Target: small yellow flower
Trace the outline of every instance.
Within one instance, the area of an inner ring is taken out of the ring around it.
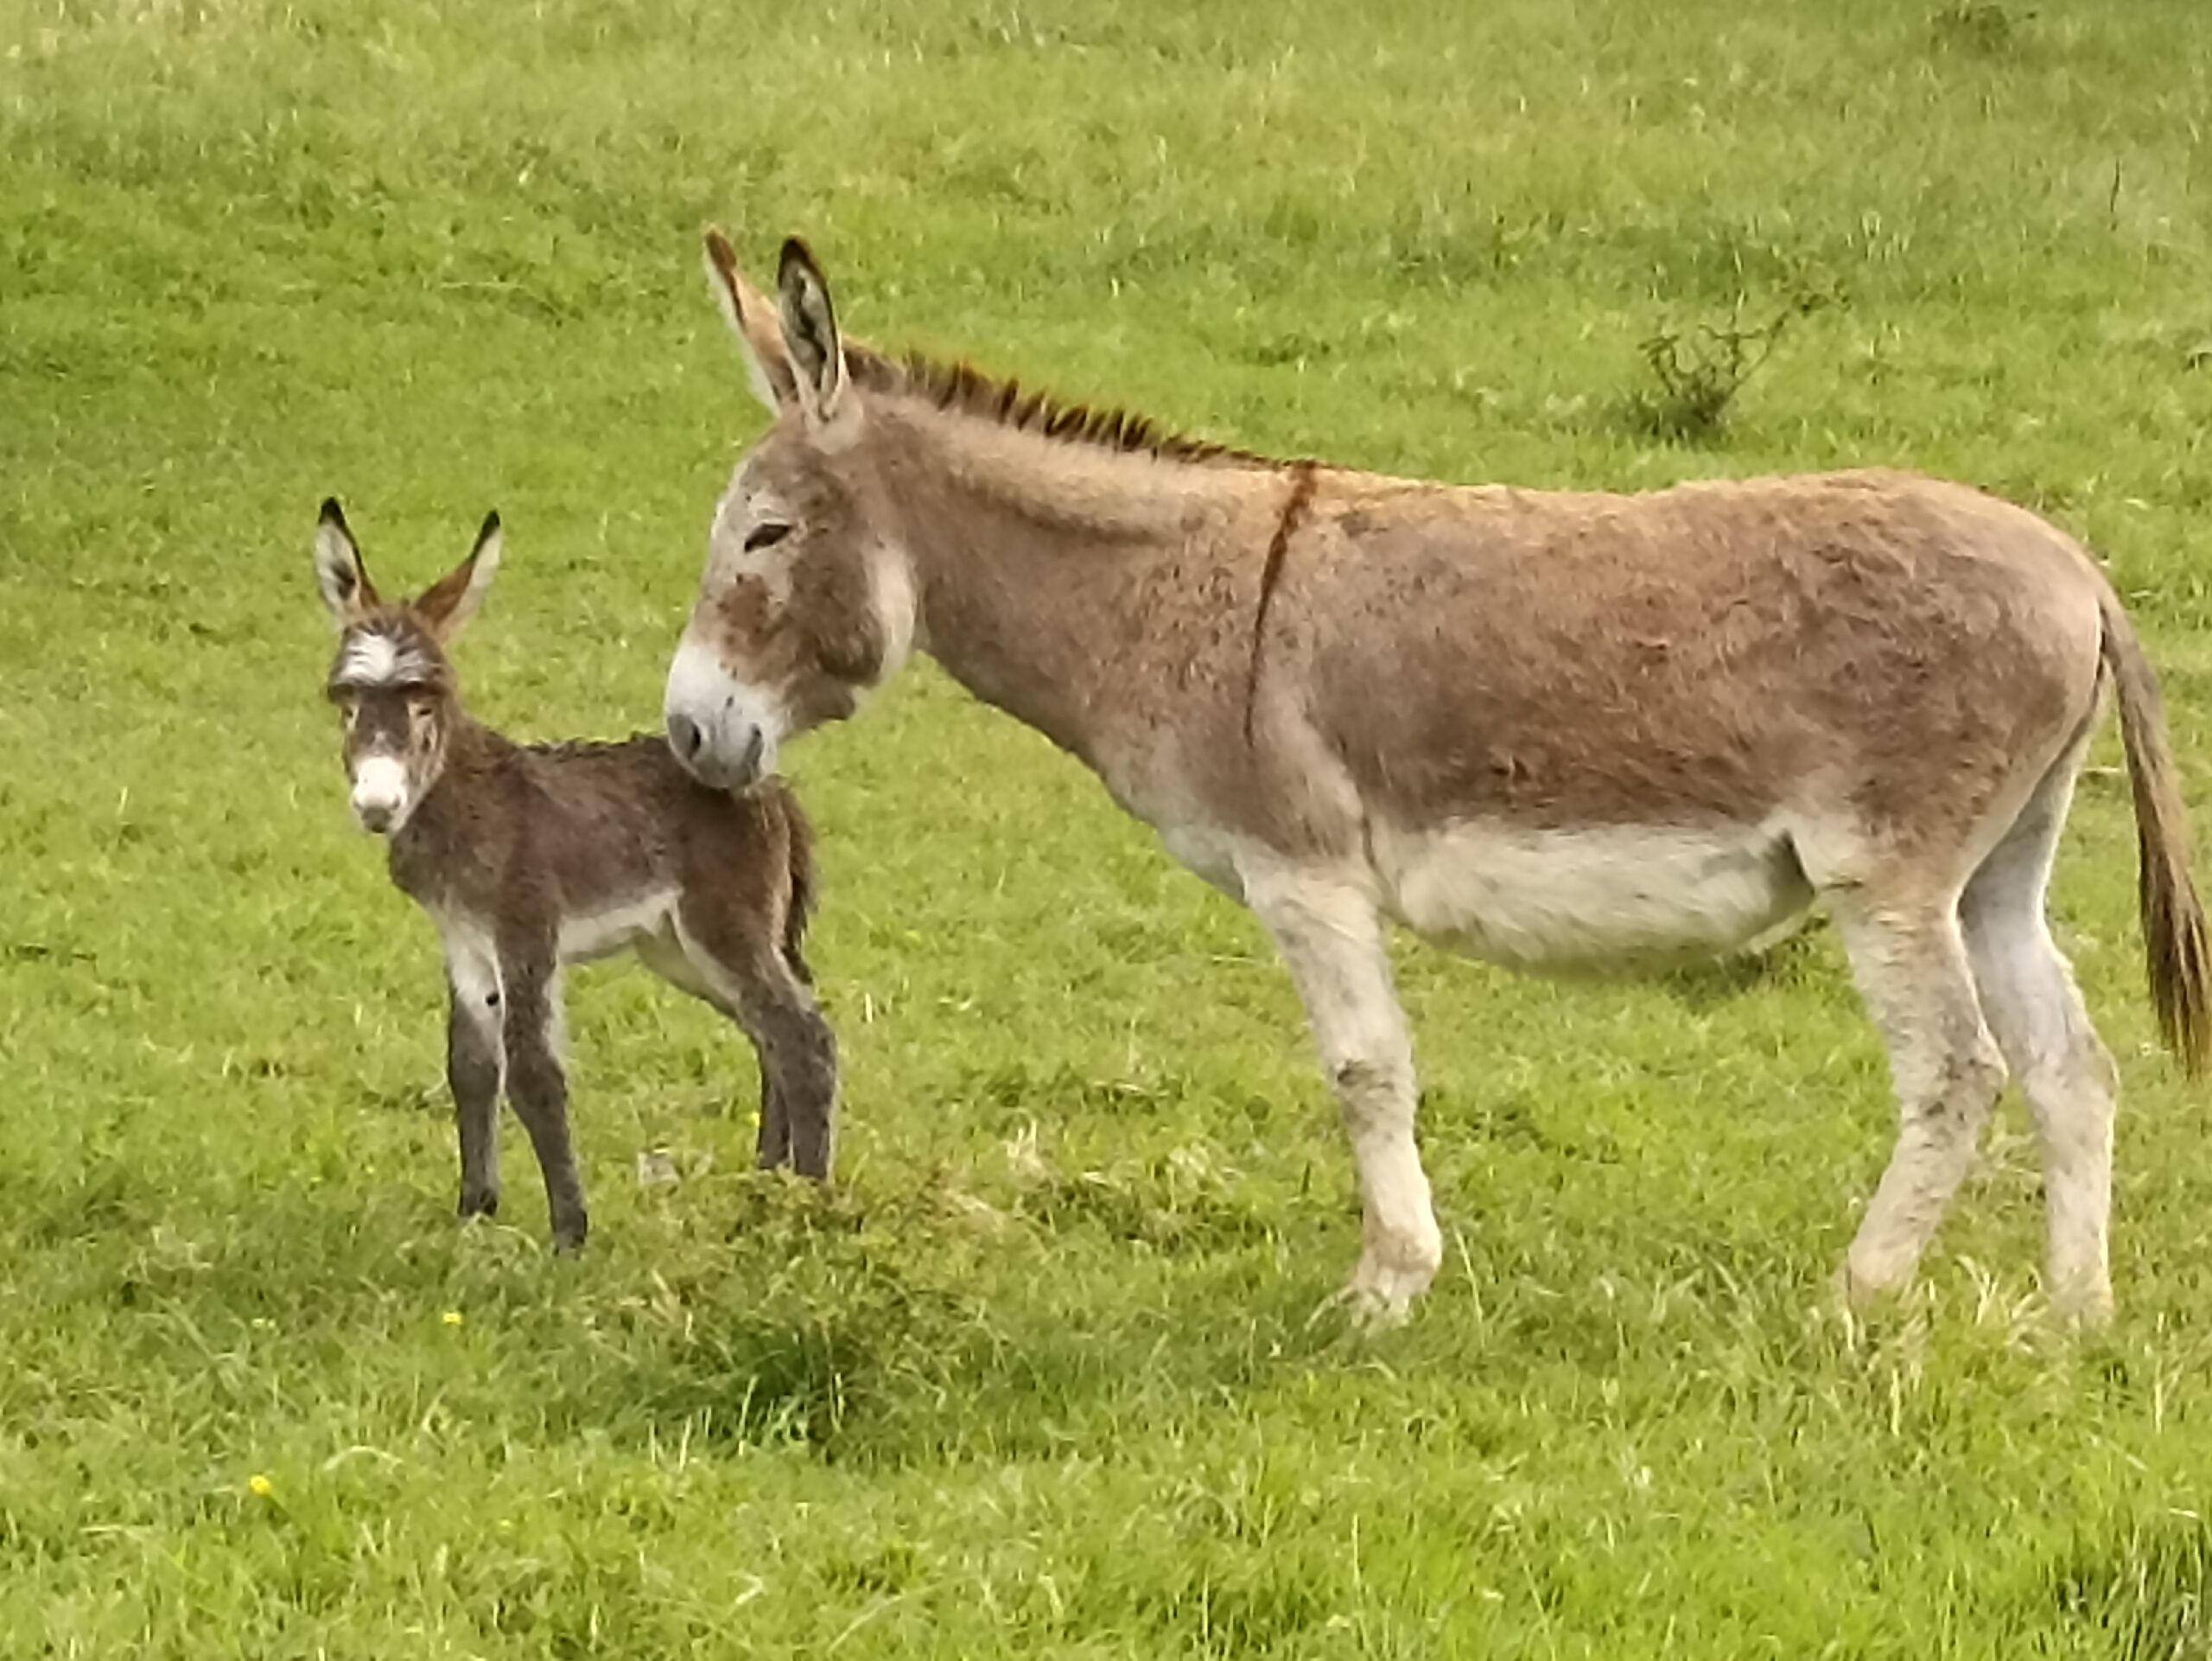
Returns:
[[[274,1484],[267,1475],[256,1472],[250,1476],[247,1486],[251,1493],[263,1499],[273,1499],[275,1492]]]
[[[448,1310],[442,1316],[443,1324],[449,1327],[459,1327],[464,1323],[464,1315],[457,1310]]]

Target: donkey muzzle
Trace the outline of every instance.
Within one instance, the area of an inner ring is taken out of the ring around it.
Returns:
[[[664,713],[668,744],[678,763],[702,783],[718,789],[738,789],[747,786],[773,767],[779,723],[767,702],[732,677],[708,653],[688,645],[678,652],[670,675]]]
[[[722,744],[710,744],[708,729],[687,715],[674,712],[667,717],[668,743],[679,763],[700,782],[716,788],[740,789],[759,778],[767,739],[761,728],[752,722],[725,722],[721,734]]]

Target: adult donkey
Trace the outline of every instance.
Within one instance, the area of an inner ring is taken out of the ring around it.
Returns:
[[[2046,878],[2107,682],[2116,689],[2137,819],[2150,991],[2164,1034],[2194,1072],[2211,1040],[2204,928],[2156,681],[2113,589],[2076,542],[2026,512],[1954,484],[1885,472],[1702,484],[1635,496],[1440,486],[1262,457],[1161,433],[1142,419],[1064,404],[960,366],[887,356],[840,335],[825,280],[803,244],[785,243],[772,308],[712,232],[709,273],[774,427],[744,458],[718,508],[702,590],[669,678],[666,723],[678,758],[709,783],[738,785],[771,769],[784,741],[855,708],[918,646],[965,686],[1077,755],[1185,865],[1255,911],[1289,964],[1349,1130],[1363,1199],[1363,1250],[1346,1293],[1366,1314],[1400,1314],[1439,1268],[1441,1242],[1414,1140],[1415,1072],[1385,947],[1384,915],[1504,964],[1541,971],[1725,951],[1770,934],[1824,901],[1888,1048],[1903,1128],[1844,1269],[1856,1298],[1906,1282],[1965,1170],[2010,1064],[2042,1139],[2053,1302],[2088,1320],[2108,1315],[2107,1218],[2116,1076],[2044,920]]]

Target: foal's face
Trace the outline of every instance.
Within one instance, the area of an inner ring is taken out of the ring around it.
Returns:
[[[336,501],[325,502],[315,544],[316,575],[324,601],[340,629],[340,646],[325,689],[343,722],[343,749],[353,811],[365,830],[386,837],[399,832],[438,779],[460,709],[455,678],[445,647],[480,604],[499,562],[502,539],[497,514],[489,515],[467,559],[412,602],[386,603],[379,598]]]
[[[437,645],[404,609],[396,609],[346,629],[327,684],[327,695],[344,722],[342,748],[354,814],[364,829],[378,835],[396,835],[436,780],[444,761],[447,737],[456,707],[450,665]]]
[[[885,497],[869,460],[865,415],[849,376],[826,288],[811,260],[796,242],[785,246],[779,313],[737,272],[728,245],[715,233],[708,244],[715,290],[743,347],[755,392],[777,417],[775,426],[743,460],[717,509],[697,602],[670,671],[665,708],[670,743],[680,763],[707,784],[736,787],[773,770],[781,743],[826,722],[842,719],[904,662],[915,627],[915,595],[905,556],[887,535]]]

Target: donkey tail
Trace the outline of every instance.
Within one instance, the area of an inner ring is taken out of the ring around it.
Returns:
[[[813,976],[803,953],[804,938],[814,913],[818,895],[818,872],[815,857],[813,829],[794,794],[786,788],[778,791],[785,833],[789,887],[785,910],[782,950],[785,961],[802,984],[813,985]]]
[[[2116,594],[2107,583],[2102,595],[2101,654],[2116,690],[2122,738],[2132,789],[2139,846],[2139,901],[2151,999],[2164,1040],[2192,1077],[2202,1073],[2212,1059],[2212,953],[2208,952],[2206,920],[2190,872],[2190,837],[2158,681]]]

